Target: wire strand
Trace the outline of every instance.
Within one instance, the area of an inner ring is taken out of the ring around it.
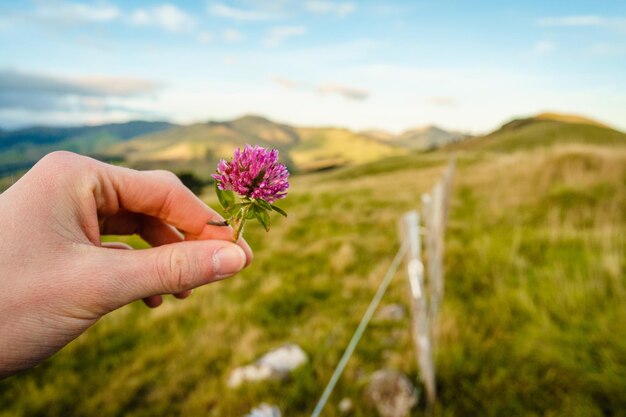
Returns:
[[[408,246],[406,240],[404,240],[379,286],[367,309],[340,360],[310,417],[319,417],[330,396],[346,366],[348,361],[355,349],[381,300],[397,270],[407,250]]]

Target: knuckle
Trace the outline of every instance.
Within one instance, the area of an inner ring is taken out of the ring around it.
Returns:
[[[68,151],[54,151],[49,153],[42,158],[40,162],[43,164],[57,166],[66,166],[74,164],[77,161],[83,158],[81,156]]]
[[[178,176],[172,172],[167,170],[155,170],[150,172],[161,177],[165,180],[175,183],[181,183],[181,182]]]
[[[43,186],[51,190],[60,189],[64,188],[68,182],[76,182],[77,178],[76,173],[79,172],[81,173],[80,177],[84,177],[86,170],[85,162],[88,158],[66,151],[54,151],[41,158],[31,171],[34,178],[38,178],[38,182]]]
[[[64,160],[66,159],[78,157],[78,155],[73,153],[69,151],[61,150],[57,150],[49,153],[44,157],[46,159],[59,160]]]
[[[157,277],[162,287],[169,293],[177,293],[192,288],[194,282],[193,269],[191,266],[190,259],[184,251],[176,250],[171,246],[161,258],[157,260]]]

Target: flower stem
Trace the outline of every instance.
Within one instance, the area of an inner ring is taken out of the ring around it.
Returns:
[[[244,205],[241,210],[240,213],[241,214],[239,220],[236,222],[232,240],[235,244],[238,241],[243,232],[244,224],[246,220],[247,215],[250,208],[250,205]]]

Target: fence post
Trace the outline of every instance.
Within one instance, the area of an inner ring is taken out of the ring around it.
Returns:
[[[436,392],[433,361],[432,360],[430,326],[430,321],[428,315],[428,306],[424,283],[424,267],[421,257],[420,216],[415,210],[404,214],[403,222],[405,237],[408,243],[407,259],[409,284],[411,292],[412,334],[415,346],[417,360],[420,370],[420,377],[425,387],[427,403],[431,407],[436,399]]]
[[[432,324],[433,354],[436,358],[440,329],[439,316],[445,288],[443,259],[445,247],[445,232],[451,196],[452,179],[456,162],[452,158],[442,178],[434,187],[432,197],[425,200],[423,196],[425,215],[426,219],[427,239],[426,247],[428,268],[428,280],[430,300],[430,307],[429,314]]]

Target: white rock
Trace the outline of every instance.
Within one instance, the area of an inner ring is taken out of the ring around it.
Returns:
[[[385,417],[404,417],[409,415],[410,411],[418,402],[418,392],[408,378],[403,374],[399,372],[390,370],[379,370],[373,374],[371,380],[365,393],[366,399],[375,406],[380,416]]]
[[[273,405],[270,405],[266,403],[263,403],[258,406],[252,409],[250,413],[244,417],[281,417],[281,413],[278,407]]]
[[[347,398],[344,398],[339,402],[338,407],[339,411],[343,414],[347,414],[353,411],[354,406],[352,401],[351,399],[346,397]]]
[[[229,376],[228,387],[237,387],[247,381],[260,381],[270,379],[280,379],[285,377],[292,371],[307,362],[308,358],[305,352],[296,344],[288,344],[271,351],[267,353],[254,363],[249,365],[234,369]]]

